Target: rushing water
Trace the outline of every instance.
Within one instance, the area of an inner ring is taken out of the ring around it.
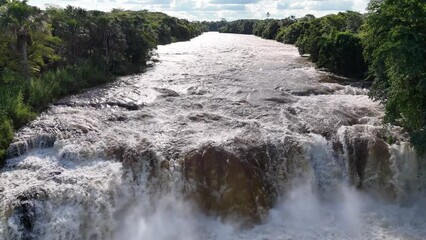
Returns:
[[[426,203],[424,195],[424,165],[407,143],[407,137],[401,129],[382,125],[383,108],[368,98],[366,89],[355,86],[336,84],[335,77],[317,70],[291,46],[250,36],[212,33],[207,33],[191,41],[162,46],[157,50],[159,62],[142,74],[121,78],[118,82],[59,101],[28,126],[19,131],[9,151],[10,157],[0,175],[0,239],[118,239],[207,239],[426,239]]]

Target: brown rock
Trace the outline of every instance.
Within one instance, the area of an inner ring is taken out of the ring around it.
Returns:
[[[269,160],[266,149],[261,147],[255,147],[247,149],[240,149],[239,153],[231,152],[217,146],[207,145],[197,151],[190,152],[184,159],[183,165],[184,175],[186,180],[185,189],[186,195],[194,200],[206,214],[219,216],[226,221],[230,220],[240,223],[245,226],[260,222],[263,216],[265,216],[273,201],[275,194],[271,193],[271,188],[269,182],[265,176]]]
[[[375,135],[362,134],[365,130],[362,126],[358,126],[355,132],[349,133],[345,138],[346,151],[348,162],[350,182],[359,188],[372,193],[388,200],[393,201],[397,200],[398,196],[397,188],[394,183],[393,179],[395,174],[392,169],[391,156],[389,146],[382,138],[380,129],[375,129]]]

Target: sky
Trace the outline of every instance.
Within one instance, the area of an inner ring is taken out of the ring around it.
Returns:
[[[173,16],[190,20],[211,20],[215,21],[225,17],[226,20],[247,19],[261,19],[266,18],[266,13],[269,12],[271,18],[284,18],[293,15],[297,17],[301,17],[307,14],[312,14],[318,17],[337,12],[349,10],[365,12],[366,7],[369,0],[29,0],[29,4],[44,8],[48,5],[52,5],[64,7],[68,5],[76,6],[91,10],[97,10],[108,11],[115,8],[130,10],[139,10],[146,9],[152,11],[160,11]]]

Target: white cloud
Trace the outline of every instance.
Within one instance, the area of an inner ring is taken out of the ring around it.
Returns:
[[[48,4],[52,4],[62,6],[72,5],[92,10],[93,9],[108,11],[114,8],[136,10],[147,9],[153,11],[161,11],[173,16],[195,20],[218,20],[221,18],[232,20],[244,18],[265,18],[267,12],[271,12],[271,17],[276,18],[284,18],[293,15],[300,17],[310,13],[316,16],[320,16],[341,11],[351,10],[364,12],[369,0],[29,0],[29,4],[43,8]]]

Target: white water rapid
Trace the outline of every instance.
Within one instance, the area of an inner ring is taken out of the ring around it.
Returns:
[[[361,84],[347,84],[327,73],[318,71],[291,46],[251,36],[213,33],[206,33],[192,40],[159,47],[157,51],[159,62],[142,74],[120,78],[117,82],[58,101],[31,123],[18,132],[8,152],[9,158],[0,173],[0,239],[35,240],[230,240],[247,239],[260,240],[303,239],[426,239],[425,160],[418,157],[410,146],[403,129],[382,125],[383,109],[379,104],[370,100]]]

